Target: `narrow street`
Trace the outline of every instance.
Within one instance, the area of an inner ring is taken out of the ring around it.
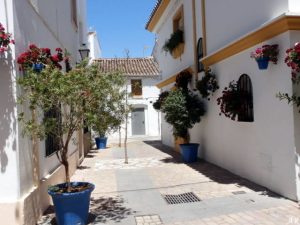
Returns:
[[[111,142],[106,150],[92,150],[72,178],[73,181],[87,181],[97,185],[92,195],[89,224],[153,225],[201,225],[256,224],[264,225],[275,224],[281,225],[288,224],[300,224],[300,210],[296,203],[272,193],[265,189],[209,163],[202,161],[188,165],[182,162],[179,154],[162,145],[160,141],[131,139],[128,144],[129,164],[124,164],[124,150]],[[39,224],[56,224],[53,214],[53,208],[50,208]]]

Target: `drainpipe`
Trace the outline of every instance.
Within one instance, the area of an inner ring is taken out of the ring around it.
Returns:
[[[205,0],[202,0],[201,3],[202,25],[202,31],[203,43],[202,41],[203,45],[203,55],[206,56],[207,54],[207,44],[206,39],[207,41],[206,33],[207,35],[206,30],[206,13],[205,4]]]
[[[194,50],[194,74],[195,78],[194,81],[195,81],[193,86],[195,87],[198,79],[198,64],[197,59],[198,61],[197,50],[197,35],[196,18],[196,13],[195,0],[192,0],[192,7],[193,23],[193,34]]]

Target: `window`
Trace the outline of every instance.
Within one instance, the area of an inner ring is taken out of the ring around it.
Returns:
[[[238,115],[238,121],[245,122],[253,122],[254,120],[253,106],[253,102],[252,85],[251,80],[249,76],[245,74],[244,74],[242,75],[241,75],[238,81],[237,87],[240,94],[242,100],[241,103],[241,111]]]
[[[77,25],[77,0],[71,0],[71,12],[72,20],[74,23],[77,28],[78,23]]]
[[[46,138],[45,142],[46,156],[46,157],[51,155],[57,151],[60,150],[61,146],[60,141],[58,137],[52,135],[48,135]],[[45,117],[47,118],[51,118],[56,119],[56,124],[60,124],[61,122],[61,114],[60,109],[56,108],[53,108],[44,114]]]
[[[202,63],[201,64],[200,59],[204,58],[203,57],[203,39],[201,38],[199,38],[197,46],[197,54],[198,72],[199,73],[204,71],[204,67]]]
[[[142,96],[142,80],[138,79],[133,79],[135,80],[131,80],[131,91],[133,96]]]
[[[174,32],[178,30],[182,30],[183,32],[184,26],[184,22],[183,9],[183,5],[182,5],[177,12],[173,18],[173,30]]]

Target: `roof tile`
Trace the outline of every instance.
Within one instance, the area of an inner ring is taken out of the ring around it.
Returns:
[[[103,58],[95,59],[94,62],[99,64],[99,68],[101,72],[105,73],[114,72],[120,72],[127,76],[159,76],[159,71],[157,62],[155,61],[153,57],[148,57],[144,58]]]

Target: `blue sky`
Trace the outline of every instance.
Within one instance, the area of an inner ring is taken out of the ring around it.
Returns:
[[[102,0],[88,0],[88,25],[91,29],[96,31],[98,35],[102,50],[102,57],[108,58],[125,57],[124,49],[128,49],[130,57],[142,57],[151,55],[152,50],[154,43],[155,35],[146,30],[145,29],[145,25],[155,4],[156,0],[110,0],[106,1]]]

